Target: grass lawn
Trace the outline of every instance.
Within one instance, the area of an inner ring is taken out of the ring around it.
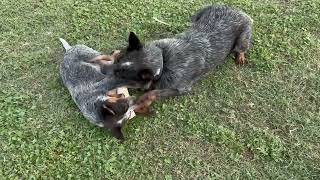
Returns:
[[[154,108],[158,115],[150,118],[137,118],[125,127],[126,142],[120,144],[107,133],[86,121],[79,112],[66,89],[59,82],[58,66],[63,57],[63,49],[57,37],[63,37],[71,43],[83,43],[96,49],[107,52],[125,45],[128,33],[133,30],[145,41],[171,36],[184,30],[189,24],[189,18],[198,9],[205,5],[217,2],[200,0],[194,1],[179,0],[171,1],[153,0],[114,1],[92,0],[85,1],[75,0],[60,1],[56,0],[1,0],[0,6],[0,179],[41,178],[104,179],[152,179],[221,178],[241,179],[320,179],[320,5],[319,0],[223,0],[219,2],[237,7],[248,13],[254,19],[254,47],[248,56],[249,64],[242,67],[236,67],[232,59],[226,64],[197,84],[192,94],[156,103]],[[155,21],[154,17],[169,24],[165,25]]]

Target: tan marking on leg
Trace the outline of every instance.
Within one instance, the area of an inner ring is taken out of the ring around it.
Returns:
[[[236,64],[241,65],[245,64],[246,61],[245,54],[244,52],[240,53],[237,53],[235,59]]]
[[[156,102],[158,95],[157,97],[157,92],[159,91],[149,91],[143,95],[137,100],[136,105],[137,106],[134,111],[142,115],[151,115],[150,107],[155,100]]]
[[[103,61],[113,61],[113,57],[109,55],[100,55],[90,60],[90,62]]]

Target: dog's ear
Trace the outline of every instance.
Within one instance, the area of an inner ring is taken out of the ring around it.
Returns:
[[[124,139],[124,135],[123,134],[120,126],[116,126],[116,127],[111,128],[111,132],[113,136],[119,140],[123,141]]]
[[[143,69],[138,72],[138,76],[141,80],[146,81],[154,80],[153,79],[154,77],[152,71],[149,69]]]
[[[112,116],[116,115],[116,114],[113,109],[105,104],[103,104],[102,107],[102,113],[104,116],[109,115],[114,115]]]
[[[143,46],[139,39],[134,32],[130,32],[129,37],[129,44],[127,48],[127,52],[128,51],[140,50]]]

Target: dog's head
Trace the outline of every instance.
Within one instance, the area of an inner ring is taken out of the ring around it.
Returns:
[[[96,105],[96,109],[97,107],[99,114],[100,112],[100,117],[103,121],[103,126],[108,129],[110,129],[113,136],[120,140],[124,140],[124,137],[122,132],[122,128],[125,122],[130,116],[131,110],[134,103],[133,97],[127,97],[127,98],[122,94],[115,94],[113,95],[107,95],[106,98],[101,99],[97,100]]]
[[[118,57],[116,62],[116,66],[114,70],[114,75],[120,78],[133,81],[138,84],[139,88],[145,89],[149,88],[153,80],[156,80],[161,75],[163,63],[163,59],[162,50],[154,44],[143,45],[138,38],[132,31],[129,36],[128,45],[126,49],[122,51]]]

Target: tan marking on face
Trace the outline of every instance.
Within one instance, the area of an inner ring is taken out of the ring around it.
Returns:
[[[113,103],[118,103],[116,102],[120,99],[116,97],[109,97],[107,100],[108,102]]]
[[[108,96],[115,97],[117,94],[117,89],[114,89],[109,91],[105,94]]]

